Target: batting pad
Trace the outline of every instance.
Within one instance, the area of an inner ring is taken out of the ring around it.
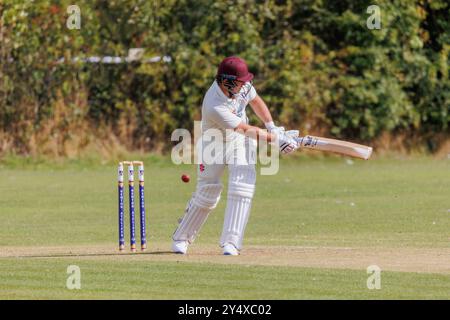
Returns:
[[[206,220],[209,214],[216,206],[220,199],[220,195],[223,187],[222,184],[206,184],[204,185],[199,185],[193,196],[190,200],[185,211],[185,214],[173,236],[173,241],[187,241],[192,243]]]
[[[239,251],[241,248],[245,229],[249,218],[252,200],[254,194],[256,175],[254,166],[230,166],[230,177],[228,190],[227,203],[222,234],[220,244],[222,247],[226,243],[232,243]]]

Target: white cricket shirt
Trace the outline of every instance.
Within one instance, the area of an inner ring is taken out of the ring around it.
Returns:
[[[235,98],[229,98],[223,93],[216,81],[215,80],[205,95],[202,106],[202,119],[201,123],[203,132],[209,129],[219,129],[227,140],[233,139],[233,138],[240,133],[230,131],[225,129],[234,129],[242,122],[248,123],[245,108],[251,100],[255,99],[258,94],[250,82],[245,83],[241,89],[238,95],[235,95]]]

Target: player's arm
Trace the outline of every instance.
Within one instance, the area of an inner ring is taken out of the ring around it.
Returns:
[[[264,141],[271,142],[275,141],[276,138],[274,134],[262,129],[258,127],[247,124],[244,122],[240,122],[240,123],[234,130],[252,138],[257,140],[260,139]]]
[[[241,118],[234,114],[226,107],[222,105],[217,105],[207,110],[206,116],[213,120],[220,127],[226,129],[231,129],[237,131],[242,134],[252,137],[256,139],[260,138],[266,141],[271,142],[275,140],[275,135],[257,127],[249,125],[243,122]]]
[[[249,134],[245,134],[256,138],[262,138],[262,139],[270,142],[275,140],[277,138],[279,139],[281,144],[285,143],[289,145],[285,150],[282,146],[282,152],[288,153],[298,148],[298,144],[293,144],[291,138],[298,137],[299,132],[297,130],[293,130],[286,132],[283,127],[277,127],[274,123],[270,111],[265,103],[261,97],[257,95],[255,90],[253,88],[253,93],[255,97],[248,102],[255,113],[264,123],[268,131],[268,133],[264,130],[251,126],[244,124],[240,124],[240,130],[246,130]],[[261,133],[262,130],[265,134]]]
[[[225,106],[221,105],[217,105],[207,110],[205,115],[214,121],[220,127],[226,129],[232,129],[240,133],[255,139],[261,139],[272,143],[278,139],[280,150],[284,153],[292,152],[298,145],[292,136],[282,130],[279,131],[269,132],[260,128],[247,124],[240,118],[234,114]]]
[[[255,98],[251,100],[250,101],[249,103],[251,107],[255,113],[263,122],[268,131],[272,132],[277,131],[284,131],[284,128],[275,126],[270,111],[267,106],[263,100],[260,96],[256,94]]]
[[[289,153],[293,151],[299,147],[294,137],[298,136],[298,131],[295,130],[291,131],[271,132],[262,129],[258,127],[249,125],[242,121],[235,129],[235,131],[250,137],[254,139],[261,139],[266,141],[270,143],[278,140],[278,145],[282,153]]]
[[[273,123],[273,120],[270,112],[267,106],[263,100],[258,94],[254,99],[249,102],[250,105],[253,110],[258,117],[262,120],[264,124]]]

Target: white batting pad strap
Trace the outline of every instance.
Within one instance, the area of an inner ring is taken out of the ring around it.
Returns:
[[[255,189],[255,185],[243,183],[241,182],[230,182],[229,185],[228,193],[228,197],[236,196],[241,197],[248,198],[252,198],[254,194]]]
[[[207,184],[196,187],[197,189],[194,195],[189,202],[184,215],[177,229],[173,235],[173,241],[187,241],[192,243],[203,225],[212,209],[216,206],[219,200],[222,189],[222,184]]]
[[[227,243],[231,243],[239,250],[241,249],[244,233],[249,217],[251,205],[251,198],[246,198],[238,196],[229,196],[228,198],[226,211],[225,215],[224,224],[220,244],[223,247]]]

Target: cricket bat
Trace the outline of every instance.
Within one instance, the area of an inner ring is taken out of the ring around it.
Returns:
[[[372,147],[345,141],[334,139],[312,136],[309,135],[304,137],[297,137],[296,139],[300,147],[316,150],[331,152],[347,156],[368,160],[372,153]]]

